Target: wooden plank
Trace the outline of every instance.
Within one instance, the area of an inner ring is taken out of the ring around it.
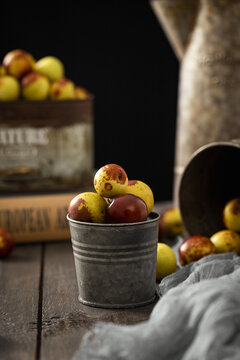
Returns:
[[[32,360],[36,358],[37,350],[38,322],[38,311],[39,285],[41,269],[41,244],[22,246],[17,245],[9,257],[0,261],[0,360]]]
[[[67,243],[54,244],[46,244],[43,284],[42,321],[41,358],[50,360],[54,359],[70,359],[78,348],[83,335],[98,321],[110,321],[120,324],[133,324],[148,319],[154,304],[148,305],[140,308],[119,310],[94,308],[83,305],[78,301],[78,291],[74,263],[71,244]]]

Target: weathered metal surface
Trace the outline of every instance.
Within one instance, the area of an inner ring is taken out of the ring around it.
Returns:
[[[158,223],[159,215],[156,213],[151,213],[148,220],[143,222],[127,224],[102,224],[78,222],[67,217],[69,222],[77,277],[79,292],[79,301],[87,305],[106,308],[126,308],[139,306],[150,303],[155,300],[156,267]]]
[[[240,81],[240,72],[238,71],[240,62],[240,29],[239,25],[240,11],[240,0],[204,0],[194,1],[195,6],[198,2],[198,10],[194,16],[193,7],[188,8],[188,0],[156,0],[163,16],[157,17],[162,24],[164,29],[171,29],[171,38],[182,45],[178,106],[178,113],[176,137],[175,174],[175,184],[174,197],[177,199],[179,179],[184,168],[194,151],[206,144],[217,141],[229,141],[236,138],[240,138],[240,99],[239,95]],[[186,27],[182,17],[185,12],[193,21],[194,26],[187,26],[190,34],[186,35]],[[183,11],[177,11],[181,4]]]
[[[84,186],[91,183],[93,164],[93,99],[83,101],[78,100],[64,101],[48,101],[38,102],[18,101],[11,103],[0,103],[0,191],[35,191],[58,190]]]
[[[239,186],[238,165],[240,161],[240,142],[221,142],[217,143],[212,143],[204,146],[199,149],[193,154],[184,171],[180,182],[179,193],[179,203],[181,214],[185,227],[189,234],[194,235],[202,234],[200,235],[211,236],[216,232],[225,228],[222,219],[223,208],[228,201],[239,196]]]
[[[179,60],[183,58],[186,48],[189,42],[190,34],[193,28],[198,8],[199,0],[151,0],[150,3],[152,8],[163,28]]]

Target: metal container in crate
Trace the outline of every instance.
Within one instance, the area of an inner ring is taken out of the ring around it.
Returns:
[[[61,190],[86,186],[92,182],[93,158],[93,96],[85,100],[64,100],[26,101],[22,100],[11,102],[0,102],[0,192],[5,192]]]

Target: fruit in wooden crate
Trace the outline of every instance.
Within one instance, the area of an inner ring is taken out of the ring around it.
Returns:
[[[105,223],[105,216],[107,205],[106,201],[99,194],[92,192],[84,192],[75,196],[70,202],[68,208],[68,213],[70,218],[76,220],[86,222],[101,223]]]
[[[35,63],[34,68],[35,71],[45,76],[51,81],[55,81],[60,79],[64,77],[65,72],[63,63],[57,58],[53,56],[47,56],[40,59]]]
[[[216,249],[213,242],[207,237],[206,236],[198,235],[194,235],[184,240],[179,247],[179,260],[182,266],[198,260],[205,256],[216,253]]]
[[[174,208],[169,208],[165,210],[160,214],[158,236],[160,240],[163,236],[170,237],[174,237],[178,235],[180,235],[184,232],[184,228],[181,217],[180,209],[176,207],[172,207]]]
[[[121,194],[123,195],[118,195],[112,198],[106,209],[106,222],[114,224],[117,223],[132,223],[139,222],[147,220],[148,213],[146,204],[141,198],[132,194]]]
[[[150,187],[145,183],[139,180],[129,180],[125,192],[128,194],[133,194],[140,197],[143,201],[144,200],[147,206],[148,211],[148,215],[152,210],[154,205],[154,198],[153,193]]]
[[[83,100],[88,99],[90,96],[90,92],[89,94],[88,90],[83,87],[77,86],[75,86],[75,92],[76,98]]]
[[[13,237],[11,233],[6,229],[2,227],[0,227],[0,258],[3,258],[9,255],[13,249],[15,245],[15,242]]]
[[[104,197],[111,197],[125,193],[127,185],[128,185],[128,178],[126,173],[124,169],[120,166],[116,164],[107,164],[99,169],[96,173],[94,177],[94,187],[98,194]]]
[[[31,72],[24,76],[21,81],[22,95],[24,99],[29,100],[44,100],[48,97],[49,93],[50,85],[48,78],[45,76],[35,72]]]
[[[19,98],[20,94],[20,86],[19,81],[14,77],[9,75],[5,75],[0,77],[0,101],[9,101],[16,100]]]
[[[223,222],[226,228],[233,231],[240,232],[240,198],[235,198],[226,203],[223,210]]]
[[[53,100],[76,99],[86,100],[86,99],[90,98],[90,94],[86,88],[80,86],[76,86],[73,81],[65,77],[65,69],[62,61],[58,58],[54,56],[45,56],[36,61],[30,53],[21,49],[16,49],[8,52],[4,57],[2,63],[0,66],[0,77],[7,75],[13,76],[15,78],[20,81],[24,77],[30,73],[37,73],[46,77],[51,84],[50,89],[48,93],[48,97]],[[28,94],[28,91],[23,90],[23,98],[26,100],[43,100],[47,98],[41,93],[44,93],[43,89],[43,85],[42,83],[39,91],[40,95],[38,96],[35,91],[33,96]],[[15,97],[8,99],[13,101],[17,98]],[[3,100],[5,102],[5,96]]]
[[[211,236],[210,239],[216,248],[216,252],[219,253],[232,252],[236,252],[240,255],[240,236],[237,232],[230,230],[220,230]]]
[[[75,87],[74,83],[70,80],[65,78],[61,78],[61,79],[55,81],[51,84],[50,89],[50,98],[53,99],[59,100],[70,99],[74,99],[75,97]]]
[[[20,49],[16,49],[11,51],[7,53],[3,59],[2,63],[8,74],[13,76],[19,79],[26,74],[32,71],[33,71],[33,67],[35,62],[35,60],[31,54],[25,51]]]
[[[158,281],[159,281],[168,275],[172,274],[173,273],[177,270],[177,261],[176,256],[172,248],[166,244],[162,243],[158,243],[157,246],[157,262],[156,277]]]

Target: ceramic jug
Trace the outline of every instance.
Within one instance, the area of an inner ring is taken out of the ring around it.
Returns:
[[[194,151],[206,144],[217,141],[227,141],[240,138],[240,0],[152,0],[150,4],[169,40],[180,62],[177,120],[176,128],[174,189],[173,196],[177,202],[178,187],[183,170]]]

